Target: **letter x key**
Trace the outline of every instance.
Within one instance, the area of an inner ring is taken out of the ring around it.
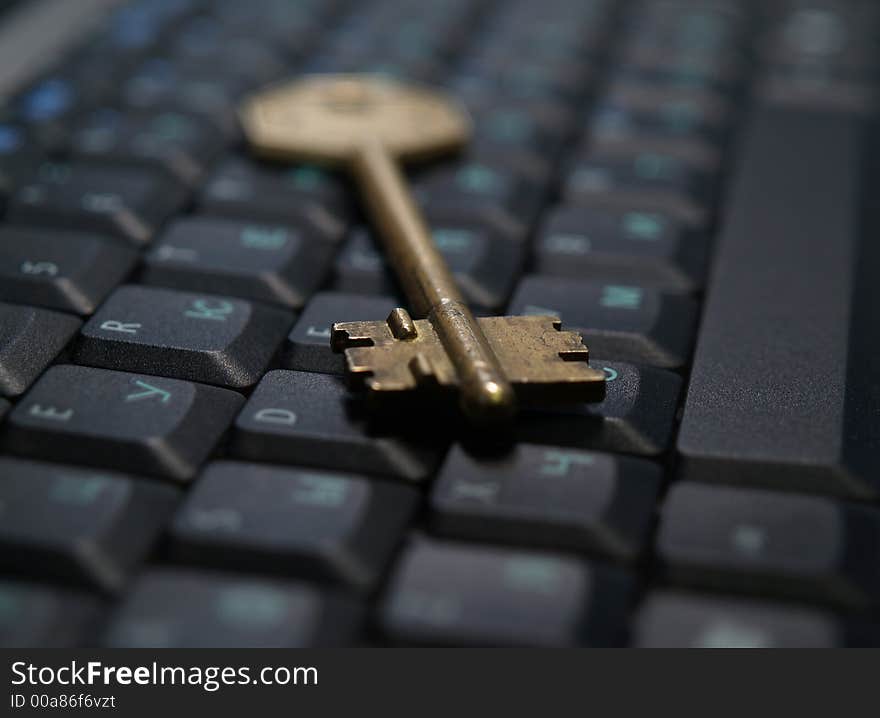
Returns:
[[[428,90],[372,77],[319,75],[265,90],[246,101],[241,113],[243,127],[254,152],[265,158],[283,161],[305,161],[348,167],[353,173],[382,240],[383,247],[415,315],[425,318],[413,320],[405,309],[395,309],[385,322],[334,323],[330,340],[335,351],[344,351],[349,377],[375,398],[415,393],[442,395],[457,391],[462,412],[477,424],[490,424],[512,418],[518,401],[542,405],[576,401],[598,401],[604,398],[605,374],[588,366],[588,350],[578,333],[562,331],[559,318],[551,316],[491,317],[476,319],[468,308],[407,187],[398,162],[427,159],[461,148],[471,134],[467,113],[446,97]]]

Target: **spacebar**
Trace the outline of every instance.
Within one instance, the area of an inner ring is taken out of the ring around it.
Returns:
[[[837,494],[860,499],[878,498],[880,453],[880,319],[871,316],[871,307],[880,307],[880,257],[876,201],[869,191],[878,178],[874,133],[869,133],[868,120],[841,112],[810,112],[761,107],[750,118],[726,204],[678,442],[681,472],[686,479],[766,486],[777,489]]]

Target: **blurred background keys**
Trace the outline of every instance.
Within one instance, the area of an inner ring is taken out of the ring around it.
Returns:
[[[3,609],[0,613],[0,648],[69,648],[90,645],[104,609],[101,601],[88,593],[10,578],[0,579],[0,605]]]
[[[443,256],[470,307],[478,313],[497,313],[507,302],[525,261],[525,246],[476,226],[457,226],[434,222],[431,228],[432,239]],[[390,294],[400,292],[377,244],[366,230],[358,230],[353,233],[338,256],[335,266],[334,286],[341,291],[369,294]],[[346,321],[350,321],[347,315],[340,314]]]
[[[4,569],[27,575],[33,574],[86,584],[112,593],[123,588],[128,573],[149,554],[177,501],[177,491],[165,485],[114,474],[4,458],[0,460],[0,472],[4,476],[0,488],[0,504],[5,518],[0,526],[0,564]]]
[[[287,223],[311,222],[337,232],[351,221],[352,209],[343,181],[326,171],[310,165],[303,165],[281,168],[241,158],[231,158],[220,164],[204,186],[198,205],[203,212],[253,221]]]
[[[74,155],[87,159],[140,163],[162,167],[182,183],[191,185],[197,183],[215,158],[223,150],[225,142],[219,130],[205,120],[175,112],[165,112],[141,116],[126,114],[113,108],[104,108],[91,113],[73,129],[71,143]]]
[[[97,466],[182,480],[192,478],[201,462],[209,455],[243,403],[242,397],[232,391],[177,380],[69,365],[51,367],[18,403],[7,420],[3,446],[5,451],[25,456]]]
[[[566,182],[565,196],[568,201],[579,204],[620,209],[627,208],[666,213],[694,227],[702,227],[710,220],[713,195],[712,178],[678,158],[668,154],[642,153],[630,158],[591,154],[575,164]]]
[[[374,481],[355,475],[233,462],[217,462],[208,466],[188,496],[170,531],[171,555],[184,562],[276,574],[288,574],[326,579],[360,590],[369,590],[376,584],[415,509],[417,494],[409,487]]]
[[[635,621],[633,645],[637,647],[692,648],[832,648],[880,645],[880,626],[838,616],[820,609],[789,604],[707,595],[692,594],[661,590],[649,594],[638,611]]]
[[[351,645],[356,641],[360,618],[356,606],[346,600],[307,584],[231,574],[175,569],[155,569],[146,572],[137,579],[126,598],[112,616],[104,633],[103,644],[110,647],[173,648],[285,648],[336,645]]]
[[[669,216],[650,212],[605,210],[597,208],[568,206],[550,213],[541,225],[535,245],[535,273],[574,279],[611,282],[622,285],[635,285],[675,291],[694,291],[702,287],[708,258],[709,240]]]
[[[631,583],[625,574],[591,565],[569,556],[416,538],[404,552],[389,584],[381,607],[380,625],[391,642],[439,645],[547,646],[604,645],[615,644],[622,639],[623,619],[630,599]]]
[[[44,163],[32,177],[24,181],[10,201],[9,216],[12,221],[22,224],[107,233],[135,246],[141,246],[151,241],[159,227],[170,215],[181,208],[186,199],[186,190],[163,172],[148,168],[76,163]]]
[[[302,307],[306,300],[321,284],[329,270],[338,234],[321,233],[317,227],[272,225],[205,217],[176,220],[162,235],[145,257],[144,283],[200,292],[218,293],[296,308]]]

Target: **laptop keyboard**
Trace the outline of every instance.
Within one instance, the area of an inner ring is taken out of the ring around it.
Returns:
[[[880,524],[876,365],[870,273],[857,267],[858,171],[876,67],[877,7],[864,2],[709,0],[367,0],[134,0],[116,8],[93,35],[3,104],[0,118],[0,644],[26,646],[590,645],[595,646],[848,646],[880,643]],[[476,313],[555,314],[581,333],[609,382],[603,403],[521,415],[512,448],[481,445],[454,423],[424,414],[374,417],[344,389],[342,360],[328,348],[331,322],[382,319],[402,298],[346,179],[316,167],[264,165],[248,156],[234,118],[239,99],[262,85],[307,72],[371,72],[447,87],[472,112],[476,136],[461,156],[411,170],[413,186],[440,249]]]

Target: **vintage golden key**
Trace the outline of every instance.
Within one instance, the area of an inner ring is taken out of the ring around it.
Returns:
[[[332,325],[331,342],[335,351],[344,351],[349,377],[375,397],[400,395],[417,390],[444,394],[457,389],[464,414],[477,423],[491,423],[512,417],[517,401],[542,404],[597,401],[605,397],[605,374],[588,366],[588,350],[578,333],[562,331],[559,318],[550,316],[493,317],[476,319],[468,308],[411,195],[398,163],[429,158],[463,147],[471,131],[467,114],[447,97],[421,88],[368,76],[318,75],[263,91],[247,101],[241,112],[242,125],[254,152],[267,159],[343,165],[352,170],[379,233],[387,255],[414,313],[425,318],[413,320],[405,309],[395,309],[385,322],[345,322]]]

